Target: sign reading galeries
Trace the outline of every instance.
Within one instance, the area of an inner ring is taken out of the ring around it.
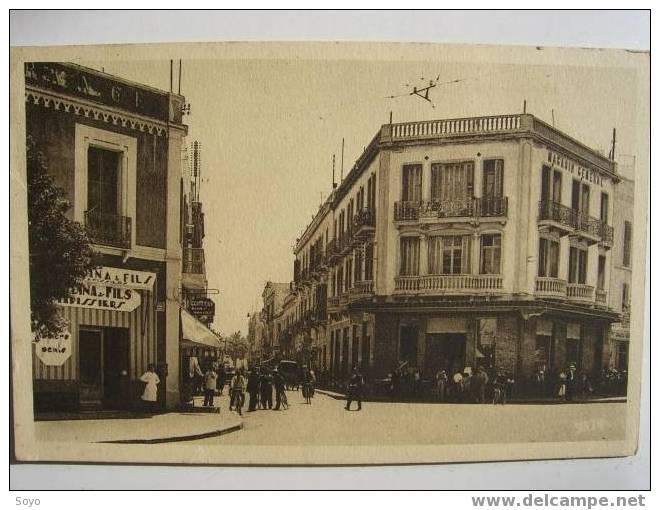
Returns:
[[[110,267],[100,267],[91,271],[88,276],[81,284],[71,289],[70,296],[57,302],[62,306],[67,306],[129,312],[134,310],[141,305],[141,296],[137,289],[152,290],[156,277],[155,273],[136,271]]]

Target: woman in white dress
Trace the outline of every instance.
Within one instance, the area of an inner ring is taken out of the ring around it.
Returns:
[[[155,373],[153,364],[149,364],[145,373],[140,378],[141,381],[147,383],[141,398],[148,410],[155,411],[155,405],[156,407],[158,386],[160,380],[157,374]]]

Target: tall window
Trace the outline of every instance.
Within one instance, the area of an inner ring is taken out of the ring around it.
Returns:
[[[428,270],[429,274],[466,274],[470,273],[470,240],[471,236],[435,236],[429,238],[428,245],[429,249],[428,256]]]
[[[622,286],[622,301],[621,308],[623,312],[627,312],[629,309],[630,304],[629,302],[630,298],[629,293],[629,286],[627,283],[623,283]]]
[[[549,277],[556,278],[558,277],[559,257],[559,243],[556,241],[544,238],[540,238],[539,243],[539,256],[538,277]]]
[[[473,196],[474,192],[474,164],[471,160],[466,162],[450,163],[443,164],[439,163],[431,165],[431,196],[433,201],[441,201],[439,202],[458,200],[464,200]]]
[[[491,160],[485,160],[483,163],[482,195],[486,198],[494,198],[503,196],[503,160],[499,159],[493,159]]]
[[[632,231],[632,226],[630,221],[624,221],[624,233],[623,256],[623,266],[630,267],[631,263],[631,253]]]
[[[590,215],[589,214],[590,189],[588,185],[577,180],[573,180],[572,187],[572,208],[586,216]]]
[[[402,237],[400,241],[400,269],[399,274],[402,276],[415,276],[419,275],[419,239],[411,237]]]
[[[553,172],[549,166],[542,166],[542,179],[541,200],[547,202],[561,203],[561,194],[562,176],[561,171],[556,170]]]
[[[354,282],[358,282],[362,280],[362,254],[360,250],[357,250],[355,254],[354,265]]]
[[[601,191],[601,199],[600,218],[601,222],[606,223],[608,222],[609,206],[609,197],[607,193]]]
[[[87,210],[91,213],[102,215],[115,215],[119,214],[120,208],[120,157],[121,153],[94,147],[88,147],[88,181]]]
[[[481,236],[481,259],[480,274],[501,274],[501,234],[485,234]]]
[[[365,280],[370,281],[374,279],[373,270],[373,244],[367,244],[365,248]]]
[[[598,266],[597,289],[599,290],[604,290],[605,286],[605,273],[606,257],[602,255],[598,257]]]
[[[587,264],[587,250],[575,247],[570,247],[569,256],[569,283],[586,284]]]
[[[413,202],[420,202],[422,199],[422,165],[420,164],[403,165],[402,182],[402,201]]]

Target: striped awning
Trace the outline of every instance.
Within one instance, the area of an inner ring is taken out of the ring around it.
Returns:
[[[182,345],[192,347],[200,346],[217,348],[221,347],[219,337],[192,315],[182,308],[181,311]]]

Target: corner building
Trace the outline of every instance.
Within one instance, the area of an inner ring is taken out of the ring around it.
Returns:
[[[154,365],[161,380],[158,391],[160,408],[175,407],[179,405],[179,337],[181,270],[180,198],[182,141],[188,129],[182,122],[183,97],[70,63],[29,63],[25,65],[26,134],[44,155],[56,185],[64,189],[72,205],[69,217],[85,226],[95,250],[100,254],[100,267],[91,273],[69,298],[59,303],[62,316],[67,320],[71,342],[69,358],[50,363],[34,352],[33,365],[35,404],[36,409],[127,409],[139,404],[144,385],[139,379],[150,363]]]
[[[620,180],[616,163],[530,114],[498,116],[403,123],[382,126],[342,183],[336,188],[296,244],[292,289],[300,307],[293,327],[316,352],[320,366],[338,379],[345,377],[353,365],[360,365],[369,378],[381,378],[403,363],[421,370],[423,378],[431,380],[440,367],[451,373],[480,365],[505,368],[520,382],[530,380],[539,369],[552,374],[572,362],[594,376],[610,361],[610,324],[619,318],[608,306],[613,230],[613,193]]]

